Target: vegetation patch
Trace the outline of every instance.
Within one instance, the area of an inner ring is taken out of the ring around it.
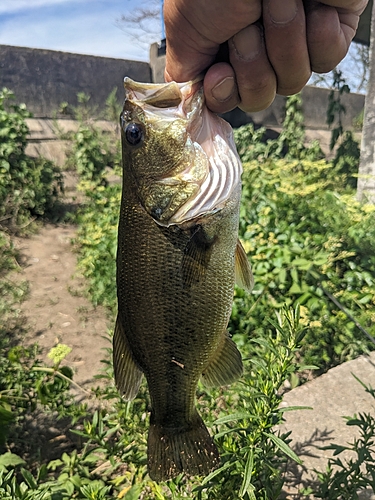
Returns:
[[[236,131],[236,143],[244,164],[240,236],[253,267],[255,286],[251,296],[237,288],[229,328],[243,354],[245,370],[242,380],[228,388],[208,389],[199,384],[197,397],[199,409],[214,435],[222,456],[222,466],[205,478],[178,478],[160,484],[150,481],[146,471],[146,441],[150,403],[145,383],[133,402],[122,401],[113,385],[113,369],[110,361],[103,364],[101,388],[93,388],[89,405],[76,403],[69,391],[72,373],[62,362],[70,346],[59,345],[50,352],[52,367],[44,367],[39,360],[37,346],[26,350],[18,340],[19,327],[17,306],[27,287],[17,287],[9,281],[9,272],[15,265],[14,252],[8,233],[0,232],[0,311],[3,319],[0,329],[0,497],[11,500],[124,499],[129,500],[194,498],[198,500],[277,500],[282,492],[286,463],[300,460],[289,446],[290,436],[274,431],[287,410],[300,410],[280,406],[286,380],[295,386],[315,367],[322,371],[372,348],[369,338],[374,335],[375,259],[372,250],[375,246],[374,206],[356,203],[352,183],[356,154],[355,148],[344,147],[333,162],[326,162],[317,144],[305,148],[300,110],[300,99],[297,95],[288,101],[284,130],[276,141],[263,142],[264,131],[248,125]],[[86,202],[78,217],[79,227],[75,244],[79,258],[79,267],[87,278],[89,295],[94,304],[104,304],[114,317],[116,308],[115,265],[121,185],[107,183],[106,171],[113,166],[118,174],[119,146],[103,138],[86,108],[81,108],[80,127],[72,139],[68,162],[79,171]],[[18,227],[37,215],[46,213],[59,192],[60,175],[53,165],[25,156],[27,128],[24,121],[28,114],[24,107],[4,106],[10,94],[3,91],[0,109],[0,170],[0,191],[2,228]],[[337,456],[326,472],[319,475],[321,483],[315,494],[318,498],[354,498],[359,490],[371,487],[373,475],[372,439],[375,425],[371,415],[348,418],[348,425],[357,425],[362,433],[359,441],[334,449]],[[26,441],[30,421],[37,424],[40,414],[48,421],[66,420],[76,442],[64,451],[57,448],[55,457],[44,457]],[[339,454],[348,447],[356,454],[350,463],[340,462]],[[34,190],[29,192],[26,186],[31,180]],[[81,104],[86,105],[88,99],[82,94]]]
[[[29,131],[25,120],[31,116],[24,105],[9,104],[15,95],[5,88],[0,91],[0,227],[13,231],[19,230],[23,224],[28,223],[31,217],[35,218],[47,214],[53,207],[59,195],[63,190],[63,180],[59,168],[50,161],[43,158],[32,158],[26,154],[27,138]]]

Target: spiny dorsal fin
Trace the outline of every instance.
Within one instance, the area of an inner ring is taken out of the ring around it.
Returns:
[[[254,280],[250,264],[246,253],[240,241],[241,240],[237,240],[237,244],[235,256],[235,270],[236,282],[238,286],[244,289],[249,293],[252,291],[254,284]]]
[[[231,384],[241,376],[243,372],[243,368],[241,355],[237,348],[236,344],[227,336],[225,336],[222,342],[212,357],[208,365],[202,374],[202,382],[208,387],[227,385]]]
[[[113,359],[115,379],[116,386],[120,393],[126,400],[133,400],[138,392],[142,377],[142,372],[135,362],[122,326],[118,316],[117,316],[113,339]]]

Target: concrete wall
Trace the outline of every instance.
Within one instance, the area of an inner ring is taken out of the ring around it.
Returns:
[[[52,117],[63,101],[67,102],[73,105],[77,104],[76,96],[78,92],[83,92],[91,96],[90,103],[98,108],[99,112],[104,109],[106,98],[116,86],[119,102],[123,101],[123,80],[125,76],[141,81],[150,82],[152,78],[149,63],[119,59],[99,57],[38,49],[0,45],[0,88],[7,87],[15,93],[17,102],[24,102],[35,117]]]
[[[79,91],[91,95],[90,104],[96,106],[99,112],[105,109],[105,102],[110,92],[116,87],[119,104],[123,101],[123,77],[128,76],[138,81],[151,82],[164,82],[165,48],[164,44],[153,44],[150,48],[150,63],[132,61],[67,53],[55,51],[0,45],[0,88],[7,87],[15,93],[17,102],[25,102],[28,108],[34,115],[33,119],[28,120],[30,131],[30,141],[28,152],[34,155],[40,154],[61,164],[64,160],[64,149],[65,143],[60,141],[56,135],[52,119],[55,115],[61,103],[65,101],[72,105],[77,104],[76,96]],[[329,90],[312,87],[306,87],[302,92],[307,140],[319,139],[325,152],[329,151],[328,145],[330,133],[326,124],[326,114]],[[235,127],[251,122],[278,131],[282,126],[285,98],[277,96],[273,104],[266,110],[256,113],[245,113],[237,109],[223,116]],[[343,118],[345,128],[351,128],[353,119],[359,115],[364,105],[364,96],[357,94],[344,95],[342,99],[347,111]],[[61,119],[60,125],[63,129],[74,130],[76,123],[68,119]]]
[[[60,119],[42,118],[30,118],[26,120],[29,130],[29,137],[26,152],[28,155],[36,157],[41,156],[56,163],[60,168],[65,164],[67,150],[71,146],[71,142],[60,138],[67,133],[76,132],[79,124],[76,120],[69,118]],[[99,128],[105,132],[112,132],[116,128],[115,124],[109,121],[100,120],[95,123]]]

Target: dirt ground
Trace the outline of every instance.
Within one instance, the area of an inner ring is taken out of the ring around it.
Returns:
[[[98,384],[93,377],[98,374],[102,366],[101,360],[109,355],[105,349],[110,347],[110,340],[108,334],[111,321],[106,310],[101,307],[94,308],[91,302],[84,295],[84,279],[76,270],[77,259],[72,242],[78,228],[71,224],[43,224],[37,233],[29,237],[15,238],[14,243],[18,252],[19,272],[12,278],[18,281],[26,280],[29,285],[29,293],[27,299],[19,306],[27,322],[27,332],[25,341],[28,345],[37,342],[41,348],[42,361],[51,366],[47,355],[51,348],[60,343],[68,345],[72,350],[65,360],[65,364],[69,365],[74,371],[74,381],[87,390]],[[66,203],[70,203],[75,187],[75,178],[69,177],[66,183],[67,190]]]

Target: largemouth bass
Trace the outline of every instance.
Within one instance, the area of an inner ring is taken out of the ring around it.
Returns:
[[[201,83],[140,84],[125,77],[125,101],[121,117],[123,165],[123,190],[119,226],[117,263],[118,313],[113,340],[115,378],[117,387],[126,400],[136,397],[143,373],[147,380],[152,405],[148,441],[148,470],[151,478],[157,481],[165,480],[184,472],[188,475],[206,475],[220,463],[218,451],[195,407],[195,394],[199,378],[209,387],[229,384],[242,375],[241,355],[226,331],[232,306],[236,269],[238,282],[248,289],[252,286],[251,272],[246,254],[238,240],[238,229],[242,166],[236,151],[230,126],[206,108]]]

